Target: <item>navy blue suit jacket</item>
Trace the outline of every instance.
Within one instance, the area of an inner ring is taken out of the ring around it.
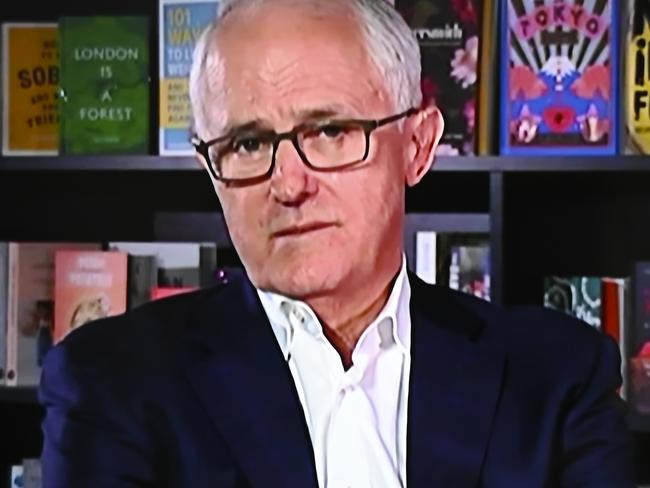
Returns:
[[[71,334],[47,355],[38,397],[46,409],[42,458],[44,488],[219,487],[317,487],[315,465],[308,430],[293,380],[253,286],[242,274],[232,275],[226,284],[145,305],[124,315],[87,324]],[[408,488],[456,487],[515,488],[572,487],[630,488],[634,487],[624,405],[615,392],[620,382],[618,349],[612,340],[573,319],[545,309],[505,309],[441,287],[428,286],[411,274],[412,357],[407,428],[407,484]]]

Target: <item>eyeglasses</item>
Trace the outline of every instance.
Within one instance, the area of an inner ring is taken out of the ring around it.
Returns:
[[[377,128],[417,113],[417,109],[411,108],[401,113],[377,120],[344,119],[300,124],[288,132],[280,133],[271,130],[253,131],[240,131],[207,141],[202,140],[195,136],[191,141],[197,151],[205,160],[212,177],[225,183],[243,183],[252,184],[270,177],[275,166],[277,149],[281,141],[290,140],[305,165],[314,170],[321,171],[329,171],[345,169],[365,161],[368,156],[370,147],[370,134]]]

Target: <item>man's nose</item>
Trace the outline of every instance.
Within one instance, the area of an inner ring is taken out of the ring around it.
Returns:
[[[291,141],[285,140],[279,143],[276,154],[275,166],[271,178],[271,192],[274,198],[279,202],[288,205],[297,205],[316,193],[318,187],[317,180],[310,170],[302,161],[296,149],[293,145]]]

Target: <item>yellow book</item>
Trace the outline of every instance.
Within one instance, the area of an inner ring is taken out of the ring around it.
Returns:
[[[57,107],[58,69],[57,25],[53,23],[6,23],[2,25],[3,65],[3,117],[2,121],[3,133],[2,154],[9,155],[57,154],[58,144],[58,111]]]
[[[650,154],[650,4],[645,0],[631,2],[629,14],[629,26],[623,49],[626,60],[626,72],[624,88],[625,108],[625,132],[624,152],[630,154]]]

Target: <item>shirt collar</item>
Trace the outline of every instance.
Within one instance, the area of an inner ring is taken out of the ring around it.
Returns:
[[[365,342],[367,337],[376,332],[379,336],[379,342],[382,347],[396,344],[404,354],[409,354],[410,348],[410,320],[409,307],[411,291],[407,276],[406,257],[402,253],[402,263],[398,274],[394,282],[386,304],[375,319],[363,332],[356,346],[355,351]],[[285,359],[290,355],[293,335],[293,327],[303,326],[306,331],[315,336],[323,335],[321,324],[310,306],[303,301],[294,299],[272,292],[256,288],[257,292]]]

